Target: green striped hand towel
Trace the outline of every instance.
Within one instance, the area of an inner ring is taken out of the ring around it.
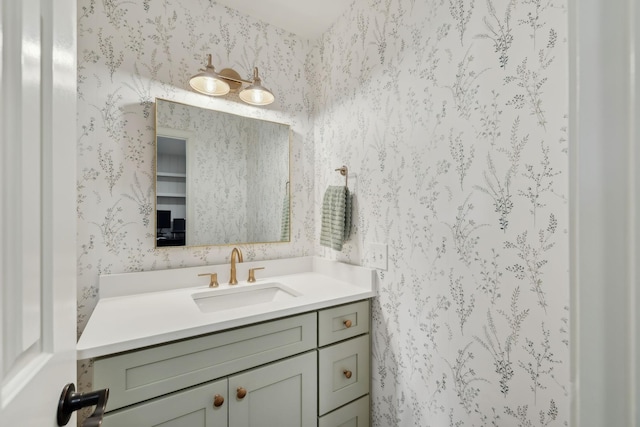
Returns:
[[[287,194],[284,199],[282,207],[281,231],[280,241],[290,241],[290,208],[289,203],[290,201],[289,194]]]
[[[322,219],[320,241],[321,245],[340,251],[342,250],[343,243],[348,240],[351,231],[352,219],[352,196],[346,186],[329,186],[324,195],[322,207]]]

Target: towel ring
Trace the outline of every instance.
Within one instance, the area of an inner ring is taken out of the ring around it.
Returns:
[[[345,187],[348,187],[348,169],[346,165],[344,165],[340,168],[338,168],[334,170],[340,172],[341,175],[345,177]]]

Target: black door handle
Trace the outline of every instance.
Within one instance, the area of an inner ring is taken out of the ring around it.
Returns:
[[[109,388],[105,389],[86,393],[76,393],[74,383],[69,383],[63,388],[58,405],[57,416],[57,420],[58,426],[65,426],[69,421],[73,412],[83,408],[96,405],[96,408],[92,415],[83,422],[82,427],[100,427],[107,403],[109,392]]]

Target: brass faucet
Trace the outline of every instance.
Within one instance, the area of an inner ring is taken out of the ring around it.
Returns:
[[[243,262],[243,256],[241,251],[237,248],[233,248],[232,252],[231,253],[231,271],[230,276],[229,285],[236,285],[238,282],[236,276],[236,260],[237,258],[237,262]]]

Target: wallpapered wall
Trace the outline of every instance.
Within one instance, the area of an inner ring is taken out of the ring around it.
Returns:
[[[566,2],[550,0],[363,0],[355,2],[346,14],[324,35],[312,58],[320,65],[311,80],[318,100],[315,119],[316,183],[325,183],[331,166],[345,162],[357,176],[353,181],[358,205],[358,237],[345,247],[344,260],[369,259],[367,242],[386,242],[389,250],[389,270],[380,273],[381,289],[373,311],[373,426],[560,426],[569,423],[569,310],[567,110],[568,106]],[[325,189],[316,186],[316,201]]]
[[[309,42],[275,27],[254,20],[208,0],[134,1],[106,0],[78,0],[78,59],[77,200],[78,246],[77,257],[78,279],[78,333],[82,332],[98,299],[98,276],[102,274],[171,268],[228,262],[231,246],[184,248],[155,248],[154,177],[154,102],[156,97],[292,125],[292,204],[291,243],[240,245],[246,260],[272,259],[313,254],[313,170],[314,164],[312,106],[307,80]],[[263,84],[277,94],[277,101],[266,109],[243,104],[236,95],[224,99],[207,97],[188,90],[188,78],[203,67],[209,52],[217,69],[233,67],[245,78],[251,77],[254,65],[259,67]],[[79,387],[85,389],[91,385],[90,365],[82,360],[79,364]],[[282,207],[283,194],[277,194],[277,207]],[[205,279],[195,277],[194,284],[207,284]]]
[[[380,272],[380,297],[373,303],[373,426],[548,426],[569,424],[568,243],[567,82],[566,5],[562,0],[355,0],[346,14],[315,44],[205,0],[140,1],[78,1],[79,60],[78,172],[78,331],[82,330],[97,299],[97,274],[225,262],[230,248],[153,249],[153,98],[158,96],[293,124],[293,223],[291,244],[243,246],[249,260],[316,254],[356,263],[369,261],[368,242],[389,244],[389,269]],[[279,101],[269,109],[254,109],[233,101],[210,99],[185,91],[186,81],[210,51],[215,63],[248,71],[255,63]],[[344,164],[350,166],[350,187],[355,193],[356,228],[352,239],[340,253],[318,246],[320,204],[325,187],[342,179],[332,170]],[[89,385],[88,365],[80,363],[80,387]]]
[[[184,104],[161,101],[156,103],[157,123],[163,128],[189,135],[187,146],[187,245],[227,244],[237,242],[273,242],[281,240],[281,220],[284,196],[289,178],[289,129],[286,125],[200,108]]]

